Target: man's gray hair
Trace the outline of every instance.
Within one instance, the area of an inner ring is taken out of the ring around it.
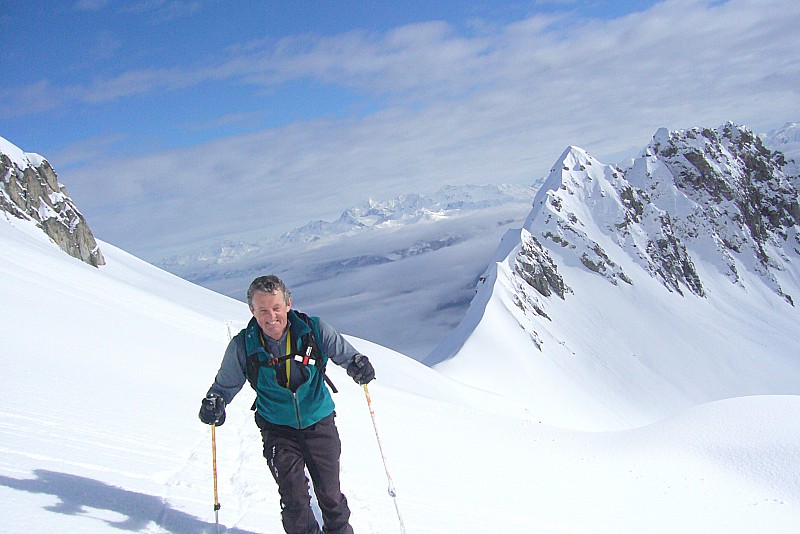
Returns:
[[[287,306],[291,297],[291,292],[286,286],[283,281],[274,275],[267,275],[258,277],[252,281],[247,291],[247,302],[249,307],[253,308],[253,298],[256,292],[261,292],[275,294],[280,291],[284,296]]]

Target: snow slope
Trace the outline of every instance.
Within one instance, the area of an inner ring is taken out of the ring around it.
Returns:
[[[210,430],[196,419],[200,400],[212,379],[229,335],[249,317],[245,305],[169,275],[106,243],[100,243],[108,264],[97,270],[62,253],[29,222],[4,218],[0,220],[0,305],[3,402],[0,407],[0,531],[11,533],[214,532]],[[377,420],[397,492],[397,503],[409,533],[795,533],[800,514],[800,397],[773,395],[738,398],[694,406],[654,424],[630,430],[596,433],[542,424],[541,404],[524,406],[453,380],[411,359],[362,339],[350,340],[376,363],[377,380],[370,385]],[[233,533],[280,532],[278,496],[261,454],[259,435],[248,410],[253,394],[244,390],[229,408],[228,422],[217,430],[220,512],[224,531]],[[353,510],[352,523],[358,534],[400,532],[362,391],[337,367],[331,374],[341,393],[335,396],[343,444],[342,483]],[[599,398],[608,373],[588,365],[585,373]],[[486,366],[476,369],[471,382],[487,376]],[[570,386],[554,382],[540,386],[551,391]]]

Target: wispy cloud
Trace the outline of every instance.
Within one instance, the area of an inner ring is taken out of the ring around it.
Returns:
[[[128,70],[116,76],[95,79],[86,84],[57,85],[47,78],[26,86],[8,89],[0,95],[0,118],[18,117],[39,114],[44,112],[64,110],[74,105],[90,105],[120,101],[132,96],[145,95],[166,91],[173,91],[192,88],[205,81],[218,80],[227,76],[224,68],[209,68],[187,69],[178,67],[174,68]]]
[[[210,120],[201,122],[194,122],[186,126],[187,128],[198,131],[216,129],[221,127],[234,126],[241,126],[250,129],[263,125],[264,117],[269,114],[269,110],[254,110],[254,111],[239,113],[232,113],[216,117]]]
[[[154,24],[164,24],[181,17],[185,17],[198,12],[202,8],[203,2],[196,0],[189,1],[171,0],[141,0],[137,2],[127,3],[121,9],[126,12],[147,15],[150,22]]]
[[[76,10],[81,11],[96,12],[111,8],[127,13],[146,15],[151,23],[166,23],[177,18],[193,14],[200,10],[203,2],[199,0],[186,1],[178,0],[139,0],[132,2],[121,0],[78,0],[74,6]]]
[[[406,101],[430,104],[432,99],[459,97],[479,91],[518,93],[518,102],[536,98],[547,103],[568,89],[588,102],[607,101],[608,96],[624,94],[640,101],[686,96],[689,101],[712,100],[719,96],[780,79],[788,89],[798,71],[796,47],[800,17],[795,1],[730,1],[722,4],[688,0],[672,0],[644,12],[613,20],[577,20],[574,25],[562,18],[536,17],[509,25],[492,34],[460,35],[444,21],[404,26],[383,34],[353,32],[327,37],[311,35],[296,36],[237,51],[217,64],[185,65],[155,69],[139,69],[96,80],[85,86],[58,86],[47,80],[18,89],[7,98],[14,104],[40,99],[40,105],[6,105],[22,113],[69,105],[74,101],[89,103],[104,102],[157,91],[186,89],[211,80],[269,86],[299,79],[314,79],[321,83],[341,85],[376,96],[392,96],[399,103]],[[166,9],[164,2],[152,2],[147,9]]]
[[[105,157],[109,154],[114,152],[116,146],[120,143],[125,141],[126,137],[124,134],[114,134],[110,136],[95,136],[69,145],[57,153],[49,154],[48,157],[51,161],[58,162],[58,169],[59,171],[73,167],[86,165]]]

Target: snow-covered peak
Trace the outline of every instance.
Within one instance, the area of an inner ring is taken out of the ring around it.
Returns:
[[[568,146],[557,160],[550,172],[560,169],[564,171],[583,171],[587,165],[591,165],[593,158],[582,148],[575,146]]]
[[[540,224],[548,224],[551,220],[551,216],[564,217],[574,222],[581,214],[585,215],[585,207],[604,203],[604,198],[609,194],[614,195],[613,182],[619,177],[620,171],[615,167],[601,163],[580,147],[569,146],[556,161],[543,185],[539,190],[525,225],[529,230],[537,219]]]
[[[585,178],[596,175],[603,165],[590,155],[582,148],[574,146],[569,146],[555,162],[539,193],[540,196],[547,191],[556,191],[563,188],[572,187],[583,187],[586,182]]]
[[[716,129],[700,128],[671,132],[668,137],[653,142],[645,151],[646,164],[635,164],[626,175],[657,207],[670,215],[684,241],[695,249],[695,256],[715,263],[735,282],[739,282],[739,273],[743,268],[757,271],[776,292],[791,302],[792,298],[782,290],[775,273],[784,270],[797,245],[797,229],[800,222],[800,205],[798,201],[800,178],[797,167],[786,160],[782,153],[769,151],[748,128],[728,123]]]
[[[16,167],[23,170],[28,167],[39,167],[45,160],[41,155],[34,153],[27,153],[9,141],[2,137],[0,137],[0,154],[5,154]]]
[[[666,127],[661,127],[655,133],[652,140],[651,145],[657,149],[658,147],[666,145],[669,141],[670,137],[670,132]]]

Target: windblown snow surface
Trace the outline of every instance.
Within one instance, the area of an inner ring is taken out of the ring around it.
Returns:
[[[214,376],[230,333],[239,329],[249,315],[246,305],[169,275],[108,244],[100,243],[108,264],[98,270],[65,255],[29,222],[0,219],[0,305],[3,401],[0,405],[0,531],[12,533],[215,532],[210,429],[196,419],[201,399]],[[646,425],[599,433],[559,424],[558,406],[507,401],[499,394],[466,385],[404,356],[363,339],[348,338],[374,361],[378,377],[370,386],[378,427],[396,490],[396,503],[408,533],[797,533],[800,518],[800,397],[792,395],[747,396],[694,405]],[[244,390],[229,407],[227,423],[216,430],[221,532],[245,533],[281,533],[278,494],[261,454],[260,438],[249,411],[253,393]],[[335,397],[342,442],[342,484],[352,509],[352,523],[357,534],[401,532],[363,391],[337,367],[330,372],[340,391]],[[607,374],[597,363],[580,368],[585,381],[601,399]],[[536,377],[536,388],[567,391],[558,398],[567,397],[570,385],[547,375]],[[511,327],[504,316],[487,310],[481,322],[500,331]],[[473,368],[472,383],[492,374],[494,363]],[[587,317],[583,327],[589,338],[597,324]],[[632,409],[638,390],[618,409]],[[639,413],[619,413],[620,420],[636,420]],[[752,362],[752,380],[759,381],[758,362]]]

